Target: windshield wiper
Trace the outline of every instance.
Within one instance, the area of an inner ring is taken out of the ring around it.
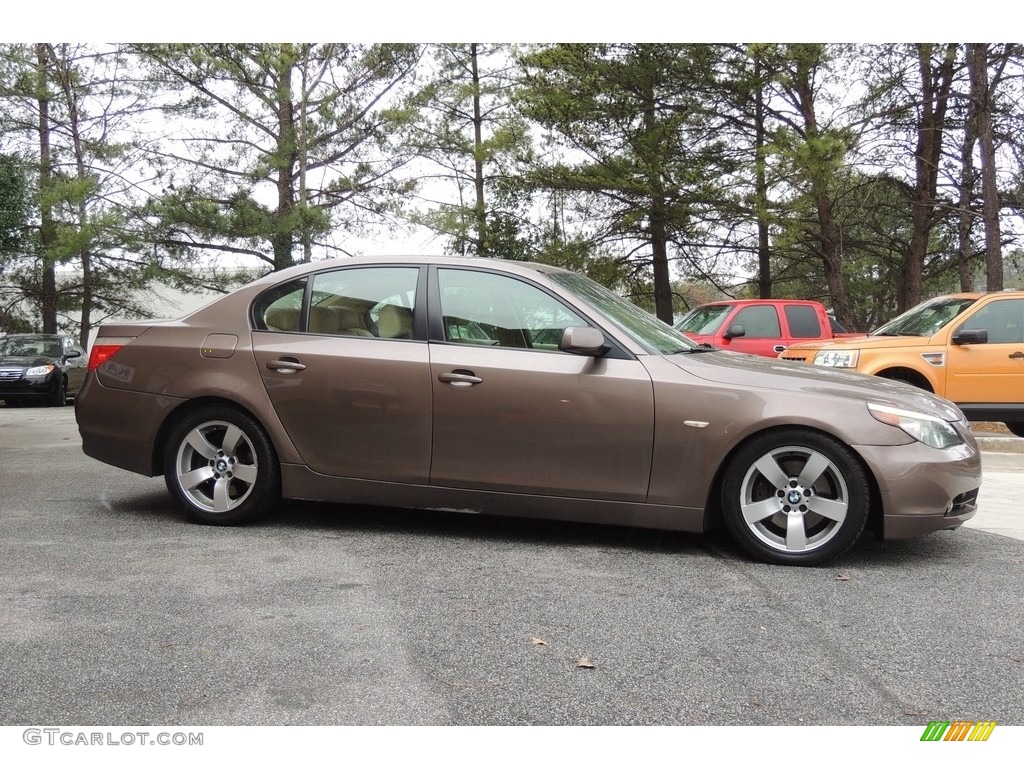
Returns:
[[[692,348],[688,348],[682,349],[672,354],[692,354],[697,353],[719,351],[719,348],[709,343],[703,342]]]

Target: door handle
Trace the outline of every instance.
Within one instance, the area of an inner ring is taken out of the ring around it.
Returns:
[[[1024,358],[1024,352],[1018,351],[1013,353],[1008,356],[1011,359],[1019,359]]]
[[[786,350],[786,346],[784,345],[774,345],[772,350],[776,353],[781,353]]]
[[[438,380],[443,383],[448,383],[455,387],[462,388],[466,388],[483,382],[482,378],[476,376],[472,371],[464,370],[458,370],[447,373],[442,373],[437,376]]]
[[[266,367],[271,370],[277,371],[286,374],[294,374],[300,371],[305,370],[306,366],[293,358],[284,358],[277,360],[271,360],[266,363]]]

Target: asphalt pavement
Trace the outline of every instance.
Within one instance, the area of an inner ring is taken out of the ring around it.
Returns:
[[[232,529],[187,524],[159,479],[133,475],[84,457],[71,409],[0,409],[0,677],[0,726],[445,725],[909,725],[914,746],[930,721],[998,721],[1000,730],[1024,723],[1024,635],[1022,509],[1024,439],[982,434],[984,478],[978,513],[965,529],[904,541],[863,540],[835,564],[818,568],[783,568],[750,561],[727,537],[311,503],[287,503],[261,523]]]

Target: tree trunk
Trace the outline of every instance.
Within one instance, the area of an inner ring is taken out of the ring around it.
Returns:
[[[764,94],[760,60],[755,65],[757,88],[755,106],[755,198],[758,239],[758,281],[759,297],[766,299],[772,298],[772,282],[769,233],[767,217],[768,203],[768,195],[766,173],[765,147],[766,143]]]
[[[987,277],[986,288],[990,291],[1002,291],[1004,286],[998,195],[995,162],[995,154],[991,113],[992,109],[988,72],[988,45],[983,43],[968,44],[968,63],[971,85],[971,103],[977,117],[978,140],[980,151],[982,186],[982,213],[985,235],[985,258]]]
[[[472,80],[473,117],[474,133],[474,156],[475,200],[475,217],[477,233],[477,256],[489,256],[489,239],[487,223],[484,191],[484,158],[482,132],[483,117],[481,111],[481,92],[478,57],[478,44],[472,42],[470,49]]]
[[[975,171],[973,161],[974,148],[977,140],[976,111],[972,100],[965,126],[964,140],[961,150],[961,170],[958,201],[958,256],[957,261],[960,291],[972,291],[974,287],[973,265],[974,253],[972,235],[974,216],[972,209],[974,199]]]
[[[292,253],[294,239],[292,227],[287,225],[294,210],[295,190],[295,166],[297,159],[297,140],[292,96],[291,79],[294,62],[292,52],[289,47],[282,51],[277,73],[278,79],[278,127],[276,160],[277,164],[277,178],[276,183],[278,195],[277,208],[278,231],[272,235],[275,271],[294,265]]]
[[[957,44],[947,44],[942,60],[933,68],[932,61],[933,45],[920,43],[917,47],[922,90],[921,109],[915,158],[916,169],[913,205],[913,229],[910,252],[904,271],[905,282],[898,298],[898,310],[901,312],[920,303],[923,297],[923,271],[935,218],[938,172],[941,160],[943,134],[948,101],[953,78]]]
[[[834,216],[834,202],[829,191],[824,170],[811,168],[809,173],[811,182],[811,194],[816,206],[819,230],[819,254],[822,260],[824,276],[835,316],[839,323],[845,327],[854,327],[852,308],[847,295],[842,270],[842,257],[839,237]],[[804,66],[799,66],[794,84],[797,101],[803,120],[807,143],[812,144],[818,140],[820,133],[817,125],[813,85],[810,70]]]
[[[85,233],[88,229],[88,210],[85,189],[88,173],[86,166],[79,119],[78,98],[73,89],[71,65],[65,52],[58,61],[54,60],[54,71],[61,88],[68,112],[68,125],[75,157],[76,177],[82,186],[77,205],[77,214],[79,233]],[[87,347],[91,328],[91,313],[93,301],[92,280],[92,251],[88,239],[78,252],[82,270],[81,309],[81,319],[79,341],[83,348]]]
[[[298,141],[299,167],[299,197],[300,209],[303,215],[301,235],[302,253],[302,261],[307,264],[312,260],[311,241],[307,208],[308,199],[307,184],[307,175],[308,155],[307,136],[309,97],[309,66],[310,46],[304,46],[302,52],[301,75],[299,140]]]
[[[49,197],[52,185],[52,162],[50,146],[50,128],[48,87],[49,55],[47,44],[39,42],[36,46],[37,60],[38,116],[38,127],[40,154],[39,196],[40,202],[40,255],[42,271],[42,279],[40,299],[40,310],[42,318],[42,332],[47,333],[58,333],[56,312],[57,300],[55,266],[51,253],[56,237],[56,227],[53,217],[52,202]]]
[[[659,195],[652,199],[650,215],[651,219],[651,236],[655,306],[657,317],[668,324],[672,324],[674,319],[671,283],[668,260],[665,203],[664,197]]]

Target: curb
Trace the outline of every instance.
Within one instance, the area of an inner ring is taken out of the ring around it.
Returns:
[[[1015,455],[1020,455],[1024,454],[1024,439],[1013,436],[994,435],[988,434],[980,435],[976,433],[975,437],[980,450],[987,453],[997,453]]]

